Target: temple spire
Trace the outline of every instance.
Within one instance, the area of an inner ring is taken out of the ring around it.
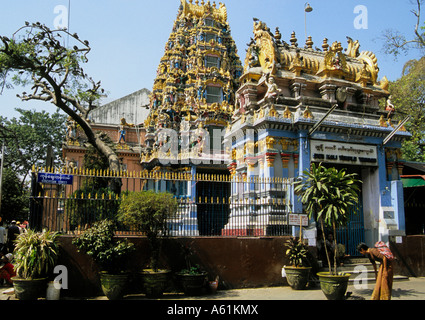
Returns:
[[[161,129],[173,129],[179,136],[181,131],[190,132],[196,130],[201,123],[206,131],[209,125],[227,126],[231,118],[235,100],[235,93],[239,84],[239,78],[242,74],[242,65],[238,55],[235,43],[231,36],[230,27],[227,21],[227,9],[223,3],[191,1],[181,0],[177,17],[166,45],[164,54],[160,61],[150,98],[150,112],[145,124],[147,129],[146,146],[142,159],[150,161],[159,147],[164,145],[165,141],[161,141],[161,135],[156,133]]]

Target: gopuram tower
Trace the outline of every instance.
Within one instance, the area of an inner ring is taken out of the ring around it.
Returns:
[[[181,0],[177,16],[158,67],[150,99],[150,112],[145,122],[146,131],[144,148],[141,153],[141,164],[144,169],[157,173],[186,175],[190,180],[167,180],[149,181],[145,188],[171,192],[188,205],[181,205],[178,217],[170,228],[177,234],[183,235],[190,231],[190,235],[219,233],[227,220],[228,209],[225,205],[211,211],[204,205],[197,203],[197,199],[228,199],[230,195],[230,184],[212,181],[194,181],[197,174],[220,176],[229,176],[227,165],[229,154],[223,145],[224,132],[230,122],[234,111],[235,95],[243,69],[227,20],[227,10],[224,4],[207,1]]]
[[[146,147],[142,153],[141,162],[143,167],[150,170],[184,170],[190,173],[196,172],[195,166],[201,165],[206,170],[211,169],[214,161],[214,168],[226,169],[225,162],[225,153],[222,146],[221,133],[230,121],[234,109],[235,93],[239,85],[238,79],[242,74],[242,67],[235,44],[231,36],[225,5],[201,1],[189,1],[181,0],[179,11],[169,38],[165,46],[165,52],[159,64],[150,99],[150,112],[145,124],[146,130]]]

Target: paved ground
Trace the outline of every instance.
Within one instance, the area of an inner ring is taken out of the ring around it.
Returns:
[[[224,290],[217,291],[217,293],[204,295],[197,297],[187,297],[182,294],[165,294],[160,300],[166,301],[171,300],[234,300],[255,300],[259,301],[264,300],[327,300],[319,287],[309,289],[300,291],[293,290],[289,287],[285,286],[283,287],[275,287],[248,289]],[[395,281],[393,287],[392,300],[425,300],[425,277],[411,278],[404,281]],[[353,285],[349,286],[347,292],[351,292],[351,300],[369,300],[373,290],[373,282],[363,288]],[[6,294],[2,293],[8,288],[0,288],[0,300],[15,300],[14,294]],[[144,295],[127,295],[123,300],[147,300]],[[94,297],[81,299],[79,300],[108,300],[105,296]]]
[[[204,300],[327,300],[319,286],[308,290],[293,290],[287,286],[283,287],[275,287],[248,289],[226,290],[221,290],[214,294],[197,297],[195,299]],[[425,277],[419,278],[411,278],[405,281],[400,281],[394,282],[393,287],[392,300],[425,300]],[[350,299],[369,300],[373,291],[374,283],[362,288],[357,288],[353,284],[348,287],[347,292],[352,292]],[[165,295],[163,299],[173,299],[190,300],[195,298],[182,295]],[[143,296],[126,296],[126,299],[144,299]],[[99,297],[96,299],[104,299],[104,297]]]

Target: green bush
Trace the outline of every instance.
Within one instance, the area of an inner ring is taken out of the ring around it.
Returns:
[[[118,213],[118,220],[127,226],[135,228],[144,233],[147,237],[151,246],[151,261],[150,266],[154,271],[158,270],[158,263],[161,246],[160,237],[166,235],[167,223],[167,219],[173,216],[177,210],[177,201],[171,193],[148,191],[142,191],[140,192],[133,192],[122,199]]]
[[[121,240],[117,240],[114,235],[116,228],[114,223],[109,220],[103,220],[98,222],[97,222],[90,228],[86,230],[80,235],[73,240],[73,244],[77,246],[79,252],[83,252],[92,257],[102,270],[111,273],[118,273],[124,270],[124,264],[125,260],[134,249],[134,244],[127,241],[127,239]]]

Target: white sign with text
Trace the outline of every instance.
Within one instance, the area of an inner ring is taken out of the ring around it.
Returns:
[[[349,164],[353,165],[374,166],[378,165],[377,156],[377,147],[375,146],[363,144],[354,144],[328,141],[316,140],[311,140],[311,161],[321,162],[326,163]]]

